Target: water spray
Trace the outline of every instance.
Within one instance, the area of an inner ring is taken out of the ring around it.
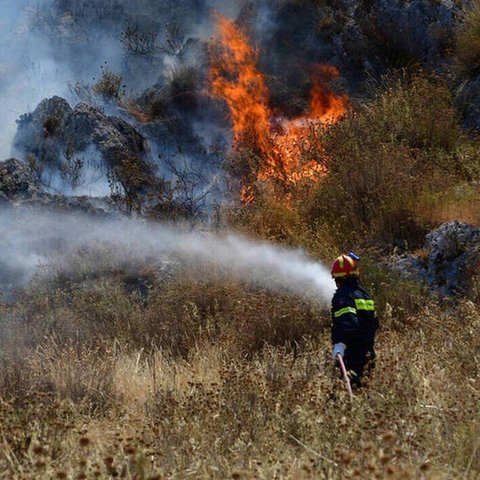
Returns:
[[[265,242],[245,238],[231,233],[224,235],[196,230],[182,225],[150,223],[136,219],[126,219],[96,218],[79,214],[51,212],[44,210],[29,211],[4,208],[0,210],[0,222],[2,229],[0,240],[0,264],[4,273],[10,268],[20,272],[25,282],[32,278],[38,271],[38,265],[46,264],[59,253],[68,260],[68,255],[82,248],[92,248],[107,245],[122,258],[127,258],[133,262],[149,262],[153,259],[172,258],[188,266],[205,264],[219,269],[223,275],[253,284],[272,291],[289,293],[305,299],[328,304],[335,289],[335,285],[327,268],[319,262],[312,260],[302,249],[291,249]],[[68,270],[68,261],[62,267]]]

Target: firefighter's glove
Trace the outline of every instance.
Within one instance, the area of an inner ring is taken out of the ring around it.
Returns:
[[[337,359],[337,355],[340,355],[343,359],[345,353],[346,345],[343,343],[338,343],[333,346],[332,356],[335,361]]]

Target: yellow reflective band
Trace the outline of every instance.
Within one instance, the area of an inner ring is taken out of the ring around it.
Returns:
[[[340,268],[343,269],[344,265],[344,259],[343,255],[337,258],[337,259],[339,263]]]
[[[372,311],[376,310],[375,309],[373,300],[357,299],[355,299],[355,303],[356,307],[357,310]]]
[[[334,317],[337,318],[345,314],[349,313],[356,314],[356,309],[352,307],[345,307],[335,312],[334,313]]]
[[[340,278],[348,276],[359,276],[359,269],[356,269],[356,270],[349,272],[344,272],[332,273],[332,276],[335,278]]]
[[[343,257],[347,260],[351,267],[355,266],[354,265],[354,263],[353,259],[349,256],[344,255],[346,256]]]

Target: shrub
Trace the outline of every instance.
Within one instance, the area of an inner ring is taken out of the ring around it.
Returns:
[[[149,57],[154,55],[158,50],[157,40],[158,34],[152,31],[143,31],[140,26],[133,17],[127,19],[120,41],[128,54],[138,56],[144,56]]]
[[[250,356],[263,350],[265,345],[282,346],[300,344],[307,338],[317,337],[321,322],[326,320],[315,307],[287,295],[275,294],[259,289],[248,287],[236,282],[216,280],[201,280],[181,277],[166,287],[156,292],[147,310],[140,331],[144,336],[140,343],[144,345],[149,342],[166,350],[175,355],[186,356],[198,346],[206,342],[221,342],[225,348]]]
[[[318,338],[320,327],[329,321],[317,304],[308,303],[285,293],[273,293],[264,289],[225,279],[224,272],[204,266],[190,267],[184,271],[177,265],[169,267],[162,264],[160,274],[154,259],[132,260],[127,249],[115,249],[106,245],[100,245],[95,248],[85,249],[57,258],[44,268],[44,273],[15,301],[15,313],[7,308],[2,316],[0,326],[0,346],[3,352],[7,344],[15,344],[23,348],[35,348],[53,335],[57,343],[64,345],[75,343],[84,348],[96,348],[107,343],[118,341],[132,349],[151,350],[158,347],[170,355],[188,357],[200,344],[221,342],[232,354],[252,355],[262,351],[266,345],[295,347],[304,343],[307,338]]]
[[[458,27],[456,38],[456,47],[453,53],[453,62],[460,74],[474,76],[479,73],[480,65],[480,2],[477,0],[473,0],[465,5],[460,17],[460,23]]]
[[[113,73],[110,69],[102,67],[102,72],[101,77],[92,89],[96,94],[102,97],[106,100],[115,100],[120,98],[121,91],[122,85],[122,77]]]
[[[61,119],[57,117],[54,116],[50,116],[45,119],[43,123],[44,133],[46,137],[50,137],[55,135],[61,123]]]
[[[382,328],[396,330],[404,332],[415,326],[416,316],[421,314],[422,310],[426,304],[432,304],[433,297],[425,285],[421,285],[417,282],[404,280],[401,276],[389,270],[388,261],[384,261],[373,253],[370,257],[368,253],[361,261],[362,283],[375,300],[377,312],[380,317]]]
[[[387,87],[370,105],[362,107],[328,130],[318,129],[313,132],[313,145],[318,146],[306,153],[313,158],[328,158],[329,173],[317,189],[316,194],[306,210],[307,222],[327,223],[330,231],[340,245],[347,248],[353,244],[405,240],[413,247],[423,243],[424,234],[430,225],[422,222],[417,215],[419,208],[417,202],[423,192],[441,191],[463,176],[458,166],[459,145],[464,141],[460,128],[460,123],[447,88],[438,78],[429,79],[421,75],[409,79],[397,80],[387,83]]]
[[[147,105],[147,111],[148,121],[151,121],[165,118],[168,116],[167,109],[167,105],[166,101],[164,97],[158,96],[160,97],[155,97],[151,99]]]
[[[111,167],[107,175],[111,192],[111,198],[120,206],[125,206],[129,215],[133,211],[141,212],[143,202],[147,193],[151,193],[155,190],[163,191],[163,182],[155,178],[153,171],[153,166],[139,156],[125,156],[122,152],[118,152],[115,158],[115,163]]]

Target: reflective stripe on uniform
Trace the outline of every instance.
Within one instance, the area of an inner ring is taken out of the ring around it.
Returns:
[[[357,299],[355,299],[355,305],[357,310],[370,311],[374,311],[375,309],[373,300]]]
[[[345,314],[350,313],[355,314],[357,313],[355,308],[351,307],[345,307],[335,312],[334,313],[334,317],[337,318]]]

